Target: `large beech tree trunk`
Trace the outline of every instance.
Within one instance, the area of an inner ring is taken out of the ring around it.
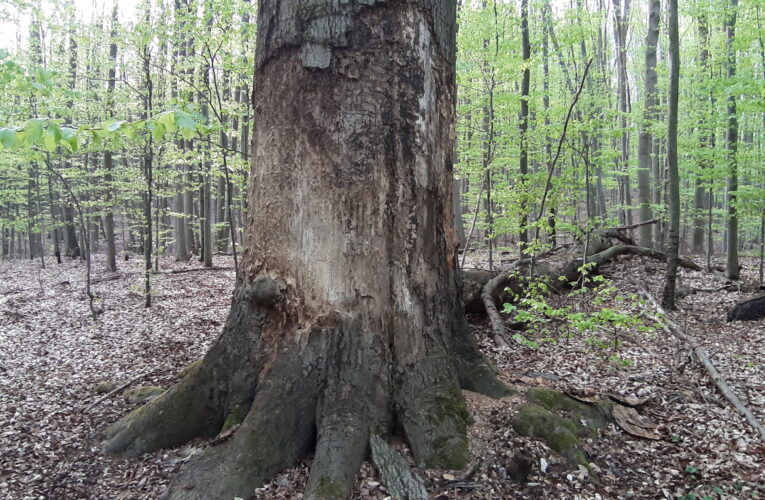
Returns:
[[[417,464],[454,469],[465,466],[467,413],[460,387],[497,397],[507,393],[469,335],[458,295],[457,242],[452,215],[452,162],[455,114],[455,2],[443,0],[357,1],[311,0],[264,0],[260,1],[254,103],[253,169],[242,267],[225,329],[198,367],[171,390],[117,422],[107,431],[106,451],[130,456],[235,429],[232,436],[191,459],[173,480],[166,498],[207,500],[250,496],[252,489],[314,448],[315,455],[305,498],[346,498],[349,493],[372,434],[387,434],[395,425],[409,442]]]

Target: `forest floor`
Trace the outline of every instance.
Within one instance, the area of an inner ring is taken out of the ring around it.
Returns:
[[[104,314],[92,319],[84,291],[84,264],[74,260],[59,266],[50,262],[44,271],[36,261],[0,261],[0,499],[153,499],[165,488],[172,475],[202,442],[129,460],[100,454],[98,433],[136,405],[123,392],[88,408],[101,397],[93,389],[101,382],[120,382],[142,377],[135,385],[167,387],[177,380],[178,371],[201,356],[220,331],[229,307],[234,278],[233,270],[169,273],[200,264],[162,261],[163,273],[154,277],[153,307],[143,308],[141,262],[120,262],[121,274],[93,286]],[[539,441],[518,436],[509,423],[524,397],[516,394],[496,401],[466,392],[474,423],[470,429],[471,457],[478,471],[469,481],[460,481],[462,471],[421,471],[433,499],[582,498],[765,498],[765,445],[721,394],[686,347],[661,330],[632,327],[625,329],[598,327],[593,334],[566,335],[565,325],[557,324],[548,333],[524,333],[537,347],[498,348],[492,343],[486,318],[474,317],[471,322],[479,342],[507,382],[517,387],[546,386],[574,394],[603,397],[611,391],[648,400],[639,412],[657,424],[658,440],[634,437],[612,424],[600,430],[598,439],[584,444],[596,475],[569,469],[555,452]],[[737,292],[696,293],[681,300],[673,318],[708,351],[714,363],[761,422],[765,420],[765,322],[725,323],[727,309],[749,295]],[[664,266],[641,259],[626,259],[603,269],[614,280],[618,296],[628,297],[646,288],[657,297],[660,293]],[[308,458],[256,491],[254,498],[299,498],[311,463]],[[559,296],[553,300],[580,308],[609,307],[637,318],[645,307],[634,300],[610,296],[598,307],[594,299]],[[364,464],[353,497],[381,499],[388,497],[371,466]],[[724,284],[722,275],[683,271],[683,285],[711,289]],[[510,466],[521,455],[532,467],[526,483],[518,483],[507,477]],[[743,282],[754,282],[753,266],[745,265]],[[94,265],[96,279],[107,276],[98,257]],[[217,266],[232,267],[229,257],[215,257]]]

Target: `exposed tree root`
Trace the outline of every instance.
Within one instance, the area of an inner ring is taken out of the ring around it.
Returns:
[[[223,333],[205,357],[178,384],[153,401],[131,413],[108,429],[105,451],[130,456],[153,450],[177,446],[193,439],[220,436],[183,466],[163,498],[170,500],[215,500],[249,496],[256,487],[315,448],[315,457],[304,498],[313,499],[343,499],[349,496],[361,463],[367,454],[370,435],[384,435],[397,427],[407,439],[418,465],[457,469],[465,466],[468,452],[466,430],[470,418],[460,390],[461,386],[499,398],[509,391],[497,378],[465,327],[464,320],[456,320],[452,335],[441,336],[442,340],[423,347],[429,354],[411,361],[382,342],[378,334],[363,331],[359,318],[337,312],[315,319],[315,326],[307,329],[300,348],[286,347],[266,354],[260,344],[266,328],[263,320],[279,300],[281,285],[273,280],[257,279],[248,287],[239,286]]]
[[[383,483],[394,498],[413,500],[427,500],[428,496],[422,479],[413,473],[404,459],[380,437],[373,435],[370,439],[371,459],[379,472]]]
[[[310,450],[315,438],[314,420],[316,405],[316,386],[310,383],[313,377],[304,378],[300,360],[286,355],[280,362],[272,367],[265,379],[259,386],[255,399],[245,419],[230,439],[216,446],[204,448],[203,453],[191,459],[175,477],[163,498],[167,500],[229,500],[236,497],[248,497],[254,489],[284,468],[307,454]],[[311,369],[308,375],[316,375]]]

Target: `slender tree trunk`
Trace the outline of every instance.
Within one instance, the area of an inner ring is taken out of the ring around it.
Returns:
[[[735,91],[730,89],[730,94],[727,99],[727,111],[728,119],[726,137],[726,144],[728,167],[728,181],[727,185],[728,195],[727,248],[726,275],[729,280],[738,280],[740,275],[738,253],[738,222],[737,207],[738,175],[737,159],[738,137],[738,123]],[[727,76],[731,82],[736,76],[736,54],[734,46],[735,32],[738,4],[738,0],[730,0],[730,12],[725,22],[726,34],[727,62]]]
[[[226,328],[199,366],[178,385],[108,429],[107,451],[133,455],[231,429],[233,436],[189,460],[171,483],[168,500],[248,497],[256,486],[316,448],[305,499],[343,499],[348,497],[372,435],[389,433],[395,426],[409,442],[416,464],[461,470],[467,463],[467,413],[460,387],[500,396],[507,390],[497,382],[466,328],[457,293],[457,244],[451,206],[455,84],[455,2],[416,0],[360,4],[318,0],[309,4],[291,0],[263,0],[259,10],[255,104],[253,176],[242,266]],[[359,98],[369,113],[358,115],[359,103]],[[293,16],[278,15],[290,6]]]
[[[145,301],[144,306],[147,308],[151,306],[151,279],[153,240],[152,227],[152,218],[153,184],[153,169],[154,165],[153,136],[149,134],[144,145],[143,158],[143,173],[146,184],[146,191],[144,195],[144,235],[143,246],[145,270],[144,275],[144,289]],[[151,72],[151,48],[147,44],[142,49],[144,88],[144,119],[151,117],[153,113],[153,80]],[[147,19],[149,15],[148,9],[146,15]]]
[[[704,253],[705,211],[707,203],[706,183],[700,174],[695,180],[694,203],[694,222],[692,246],[694,253],[700,254]],[[701,45],[702,44],[699,56],[699,64],[701,68],[702,82],[706,82],[709,75],[709,34],[707,13],[702,11],[698,16],[698,34]],[[707,122],[710,118],[705,112],[699,122],[700,135],[699,148],[702,153],[709,150],[710,135],[713,131]],[[699,161],[702,172],[708,171],[711,167],[710,161],[704,157]],[[700,97],[704,102],[708,93],[708,84],[702,83],[703,93]]]
[[[529,209],[527,180],[528,174],[528,133],[529,111],[530,75],[529,61],[530,57],[529,22],[529,9],[528,0],[521,0],[521,23],[522,45],[522,55],[524,62],[524,66],[521,87],[521,95],[519,124],[520,128],[520,178],[523,182],[522,198],[525,202],[521,207],[520,233],[521,251],[525,251],[525,246],[529,243],[528,226],[528,213]]]
[[[638,146],[639,163],[638,178],[638,196],[640,221],[647,221],[653,218],[651,191],[651,158],[653,138],[650,128],[652,124],[656,119],[657,93],[657,78],[656,69],[661,7],[661,0],[650,0],[648,8],[648,29],[646,37],[645,70],[645,105]],[[639,228],[639,241],[643,247],[653,247],[652,224],[647,224]]]
[[[669,222],[666,275],[666,281],[663,293],[663,307],[668,310],[675,309],[675,297],[679,247],[680,205],[677,139],[680,62],[680,53],[678,19],[678,0],[668,0],[668,17],[670,72],[670,80],[668,98],[669,103],[668,116],[667,150],[668,162],[668,202]]]
[[[620,143],[621,155],[617,165],[621,208],[620,213],[624,224],[631,224],[631,209],[627,208],[631,205],[630,184],[628,171],[630,142],[629,138],[629,131],[627,127],[627,115],[629,111],[629,97],[627,66],[627,33],[630,10],[630,0],[617,0],[613,0],[615,22],[613,26],[616,49],[617,75],[617,87],[620,116],[619,120],[621,132]]]

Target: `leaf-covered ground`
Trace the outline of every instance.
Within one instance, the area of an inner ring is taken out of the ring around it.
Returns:
[[[137,261],[120,262],[120,276],[106,275],[97,259],[95,277],[113,277],[93,285],[104,313],[93,321],[84,292],[84,263],[76,261],[41,269],[38,261],[0,261],[0,499],[142,499],[158,497],[175,470],[204,442],[193,443],[182,449],[157,452],[133,460],[100,455],[98,432],[136,405],[120,393],[88,409],[100,396],[93,391],[100,382],[122,382],[141,376],[136,385],[170,386],[179,370],[200,357],[218,334],[227,313],[234,273],[227,270],[172,273],[168,271],[199,266],[197,262],[179,264],[163,260],[163,273],[154,277],[154,306],[143,309],[141,264]],[[549,386],[580,396],[605,397],[610,391],[647,400],[639,412],[658,425],[659,441],[634,437],[612,424],[601,431],[599,439],[584,443],[594,472],[569,468],[542,442],[518,436],[509,424],[523,398],[520,394],[497,401],[465,393],[475,421],[470,431],[473,465],[469,479],[464,471],[421,471],[433,498],[675,498],[691,494],[716,498],[760,498],[765,496],[765,446],[731,405],[725,401],[687,348],[663,331],[620,330],[601,325],[591,334],[566,335],[565,325],[551,324],[545,334],[526,333],[539,347],[495,348],[483,318],[473,318],[477,337],[507,382],[519,387]],[[725,323],[727,308],[749,295],[737,292],[701,292],[684,298],[673,318],[706,349],[729,383],[760,420],[765,421],[765,326],[763,322]],[[630,259],[606,268],[622,296],[640,292],[644,288],[659,296],[664,267],[644,260]],[[299,498],[310,463],[308,458],[254,493],[254,498]],[[364,465],[353,498],[387,498],[372,466]],[[712,289],[723,285],[722,275],[684,272],[683,286]],[[602,305],[637,317],[641,307],[637,302],[608,300]],[[520,484],[510,478],[519,457],[532,466],[527,483]],[[216,266],[231,267],[230,258],[216,256]],[[578,301],[577,308],[594,309],[592,301]],[[746,268],[743,281],[754,281],[753,270]],[[575,299],[558,297],[557,302],[571,305]]]

